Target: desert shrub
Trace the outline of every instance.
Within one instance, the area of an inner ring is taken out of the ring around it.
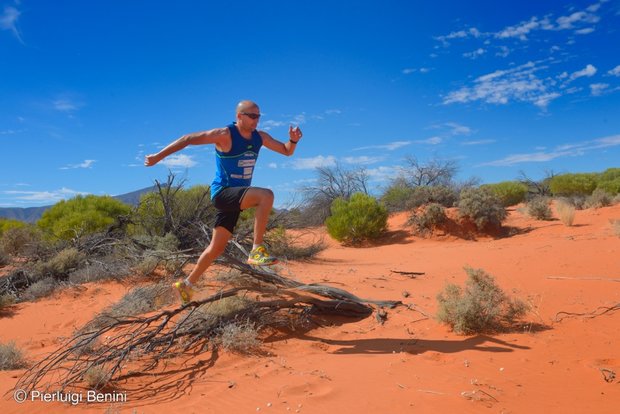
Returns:
[[[131,211],[131,207],[109,196],[99,196],[91,195],[83,196],[79,195],[72,199],[60,201],[52,207],[44,212],[37,225],[41,229],[48,235],[54,238],[62,240],[70,240],[105,230],[114,223],[118,221],[118,216],[127,216]]]
[[[406,206],[409,209],[415,209],[423,205],[434,203],[441,205],[445,207],[450,207],[454,206],[458,199],[458,195],[453,188],[445,186],[422,186],[414,188],[414,189],[410,197],[407,201]]]
[[[358,244],[364,241],[378,238],[386,229],[388,214],[387,209],[379,203],[371,196],[361,193],[356,193],[351,196],[350,200],[336,199],[332,205],[331,209],[332,215],[328,217],[325,223],[329,234],[335,239],[346,244]]]
[[[598,189],[602,190],[609,194],[613,195],[617,195],[620,194],[620,177],[619,177],[612,180],[606,181],[599,181],[597,188]]]
[[[587,195],[591,194],[598,185],[597,174],[591,173],[578,173],[574,174],[565,174],[554,176],[550,182],[550,188],[553,195],[556,196]]]
[[[27,301],[33,301],[43,297],[46,297],[52,294],[60,286],[58,282],[52,278],[48,277],[37,281],[32,284],[26,288],[21,297],[22,300]]]
[[[260,347],[261,342],[258,338],[259,330],[256,324],[247,319],[242,321],[233,321],[222,326],[218,331],[218,335],[215,342],[224,349],[230,352],[236,352],[246,354]]]
[[[3,308],[4,308],[9,306],[15,303],[15,298],[12,296],[8,294],[1,294],[0,297],[0,313]]]
[[[86,258],[84,254],[76,249],[71,247],[62,250],[55,255],[50,259],[46,261],[37,262],[34,267],[34,273],[35,279],[40,280],[47,278],[53,278],[57,280],[66,280],[71,272],[76,270],[84,264]]]
[[[16,346],[14,342],[10,342],[6,344],[0,344],[0,370],[12,370],[19,369],[27,367],[27,363],[25,359],[22,351]]]
[[[464,268],[468,276],[464,289],[454,284],[449,284],[437,296],[439,306],[437,316],[438,320],[449,325],[454,331],[460,334],[470,334],[501,330],[512,327],[516,320],[525,315],[528,309],[527,305],[520,300],[508,297],[496,283],[493,277],[481,269]]]
[[[0,250],[4,251],[7,254],[15,256],[28,256],[35,254],[43,248],[41,236],[40,232],[33,225],[27,225],[23,226],[11,227],[5,230],[0,238]]]
[[[557,200],[556,207],[557,214],[562,223],[567,226],[572,226],[574,221],[575,213],[575,207],[569,203],[561,200]]]
[[[502,205],[506,207],[515,205],[524,201],[528,192],[528,188],[525,184],[515,181],[507,181],[498,183],[486,185],[482,187],[488,188],[499,198],[502,203]]]
[[[600,188],[596,188],[591,195],[586,198],[584,206],[586,208],[599,208],[609,206],[612,204],[613,197],[604,190]]]
[[[0,249],[0,267],[4,266],[10,263],[10,256],[2,249]]]
[[[552,212],[549,206],[549,200],[545,197],[537,197],[527,202],[527,213],[532,217],[538,220],[551,220],[552,216]]]
[[[461,192],[460,199],[458,204],[460,216],[472,220],[480,231],[489,226],[501,227],[501,223],[507,216],[506,210],[497,196],[492,193],[489,189],[481,188],[466,188]]]
[[[202,185],[194,186],[187,189],[182,188],[182,184],[174,185],[174,176],[169,176],[167,185],[161,185],[158,192],[145,194],[140,200],[139,204],[132,215],[132,221],[134,225],[130,226],[130,232],[135,235],[143,235],[164,237],[168,234],[174,235],[178,241],[179,247],[184,248],[202,246],[204,234],[201,229],[202,224],[210,228],[215,216],[215,209],[210,199],[210,187]]]
[[[17,220],[4,218],[0,218],[0,236],[2,236],[3,235],[5,231],[10,230],[8,229],[21,228],[27,226],[25,222]]]
[[[407,204],[413,193],[414,189],[405,185],[401,183],[394,183],[387,188],[384,192],[380,199],[381,201],[386,207],[390,212],[402,211],[408,209]]]
[[[88,263],[84,266],[70,273],[68,280],[70,284],[81,284],[98,281],[114,279],[118,281],[131,272],[129,266],[125,261],[116,259],[113,255],[112,257],[107,257]]]
[[[284,227],[280,226],[269,231],[265,237],[266,241],[270,248],[270,252],[277,257],[291,259],[307,259],[316,256],[320,251],[324,250],[326,246],[323,240],[314,241],[306,243],[301,242],[290,234]]]
[[[413,225],[417,233],[425,234],[433,230],[445,222],[447,218],[444,207],[437,203],[433,203],[421,208],[409,218],[409,223]]]
[[[585,207],[586,200],[586,196],[580,195],[572,195],[574,196],[560,197],[557,199],[573,206],[576,210],[583,210]]]
[[[616,180],[616,179],[620,178],[620,168],[609,168],[603,172],[599,174],[599,180],[600,182]]]
[[[92,366],[85,372],[84,376],[84,380],[90,389],[95,390],[102,390],[108,387],[111,379],[111,371],[102,366]]]

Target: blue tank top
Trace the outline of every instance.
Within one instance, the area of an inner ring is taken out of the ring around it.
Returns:
[[[228,126],[232,143],[231,149],[227,152],[221,152],[216,148],[215,160],[216,162],[216,174],[211,186],[211,198],[213,199],[223,188],[230,187],[239,187],[250,186],[256,161],[262,144],[262,138],[256,129],[253,131],[250,139],[243,138],[236,127],[235,123]]]

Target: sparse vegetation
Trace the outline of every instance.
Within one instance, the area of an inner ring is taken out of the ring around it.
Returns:
[[[503,220],[507,217],[507,213],[499,198],[495,195],[487,188],[466,188],[461,192],[460,199],[458,204],[460,216],[475,222],[477,229],[481,231],[487,227],[493,227],[500,228]]]
[[[556,210],[559,218],[562,223],[567,226],[572,226],[574,220],[575,214],[575,210],[576,210],[574,206],[567,202],[559,199],[556,203]]]
[[[608,194],[604,189],[598,188],[593,191],[593,193],[585,199],[584,208],[599,208],[608,206],[612,205],[613,199],[613,195]]]
[[[409,219],[409,223],[414,226],[416,232],[424,235],[442,225],[447,219],[444,207],[439,204],[433,203],[418,209]]]
[[[25,368],[27,365],[27,361],[26,361],[22,351],[18,348],[14,342],[10,342],[6,344],[0,344],[0,370],[12,370]]]
[[[532,217],[538,220],[552,220],[552,212],[549,206],[549,200],[545,197],[537,197],[527,202],[527,213]]]
[[[612,226],[614,230],[614,232],[616,236],[620,237],[620,219],[617,219],[612,221]]]
[[[36,228],[30,225],[21,226],[9,227],[4,231],[0,240],[0,251],[4,251],[6,254],[14,256],[29,256],[38,253],[42,248],[41,234]]]
[[[512,206],[520,203],[524,201],[528,192],[528,188],[525,184],[515,181],[506,181],[494,184],[490,184],[483,186],[490,189],[500,200],[504,207]]]
[[[97,390],[102,390],[108,388],[111,377],[109,370],[102,366],[93,366],[86,371],[84,376],[84,380],[90,389]]]
[[[512,328],[517,320],[528,312],[528,305],[523,301],[508,297],[496,283],[493,277],[481,269],[464,268],[468,276],[464,289],[454,284],[448,284],[442,292],[437,295],[439,306],[437,316],[438,320],[449,325],[454,331],[460,334],[469,334],[499,331]]]
[[[313,257],[326,248],[326,246],[323,240],[314,240],[310,242],[301,242],[301,236],[297,237],[292,236],[290,232],[283,226],[279,226],[267,233],[265,237],[271,252],[275,256],[281,258],[300,260],[301,259],[308,259]]]
[[[352,195],[349,201],[342,199],[336,199],[332,206],[332,214],[326,221],[327,230],[334,239],[346,244],[357,245],[365,241],[376,239],[386,230],[388,213],[386,208],[371,196],[361,193],[357,193]]]
[[[406,203],[407,209],[415,209],[421,206],[429,204],[438,204],[444,207],[453,207],[458,199],[458,195],[453,187],[441,186],[423,186],[414,188],[409,198]]]

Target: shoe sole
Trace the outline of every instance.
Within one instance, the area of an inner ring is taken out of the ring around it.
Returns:
[[[280,262],[277,260],[275,260],[268,263],[264,263],[254,262],[249,260],[248,259],[247,264],[255,266],[270,266],[278,264]]]
[[[182,282],[174,282],[173,286],[178,292],[181,299],[182,304],[186,304],[190,302],[191,302],[191,294],[186,291],[181,285]]]

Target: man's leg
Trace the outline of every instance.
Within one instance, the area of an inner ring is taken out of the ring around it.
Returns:
[[[223,253],[229,240],[233,234],[225,228],[220,226],[214,228],[212,236],[211,242],[201,255],[196,265],[190,274],[187,279],[191,284],[195,284],[199,278],[207,269],[211,265],[213,261]]]
[[[274,201],[274,195],[272,191],[268,189],[260,188],[250,187],[246,192],[241,202],[241,211],[252,207],[256,207],[255,213],[254,230],[254,246],[263,244],[263,238]]]

